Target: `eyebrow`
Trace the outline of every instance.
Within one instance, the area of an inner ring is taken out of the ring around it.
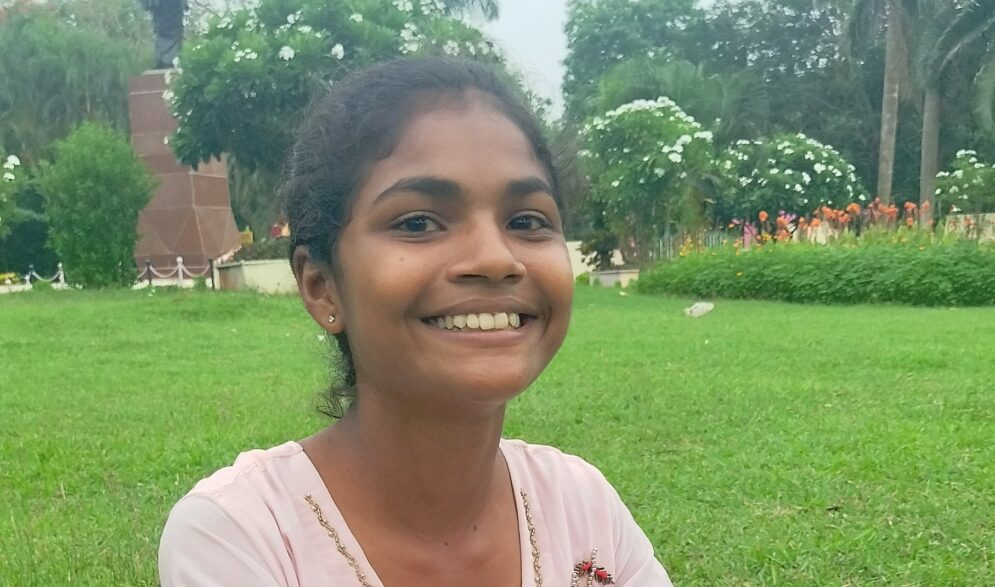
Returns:
[[[401,179],[380,193],[374,200],[374,204],[395,194],[406,192],[415,192],[438,200],[450,200],[458,198],[462,191],[459,185],[453,181],[433,176],[418,176]],[[552,196],[552,189],[546,181],[538,177],[527,177],[509,182],[505,190],[506,195],[515,198],[521,197],[540,192],[544,192]]]

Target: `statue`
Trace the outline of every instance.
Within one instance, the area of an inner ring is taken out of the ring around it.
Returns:
[[[143,7],[151,13],[155,38],[154,55],[155,69],[169,69],[173,67],[182,45],[184,11],[186,10],[186,0],[140,0]]]

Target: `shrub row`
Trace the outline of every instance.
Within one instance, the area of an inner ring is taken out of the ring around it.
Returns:
[[[870,303],[895,303],[922,306],[972,306],[995,305],[995,247],[966,240],[925,244],[912,242],[898,243],[844,244],[829,246],[796,243],[759,247],[744,252],[728,247],[690,253],[674,262],[665,262],[643,273],[635,288],[642,293],[727,298],[773,300],[801,303],[851,304]]]

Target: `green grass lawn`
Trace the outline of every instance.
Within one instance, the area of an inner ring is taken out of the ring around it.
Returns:
[[[561,353],[540,380],[510,407],[506,435],[560,447],[595,462],[614,484],[648,534],[677,585],[993,585],[995,577],[995,309],[915,309],[895,307],[808,307],[773,303],[721,302],[713,313],[695,321],[680,314],[687,300],[618,295],[618,290],[579,289],[571,332]],[[325,381],[326,347],[296,299],[245,294],[159,291],[155,294],[54,292],[0,296],[0,585],[147,585],[156,583],[155,560],[159,533],[169,508],[197,479],[231,462],[239,451],[304,437],[325,423],[314,409]]]

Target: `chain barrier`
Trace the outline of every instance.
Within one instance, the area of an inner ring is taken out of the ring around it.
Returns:
[[[209,259],[208,265],[201,268],[194,269],[185,265],[182,256],[176,257],[176,266],[167,271],[161,272],[154,268],[150,260],[146,259],[145,269],[138,276],[139,281],[146,281],[150,287],[153,286],[153,278],[165,280],[174,280],[181,286],[183,286],[185,278],[193,278],[210,276],[211,288],[216,290],[215,277],[215,266],[214,259]]]
[[[31,283],[32,280],[65,285],[66,281],[65,275],[63,269],[63,265],[60,261],[57,265],[57,272],[52,278],[46,278],[37,273],[33,264],[29,265],[29,270],[23,277],[24,283]]]

